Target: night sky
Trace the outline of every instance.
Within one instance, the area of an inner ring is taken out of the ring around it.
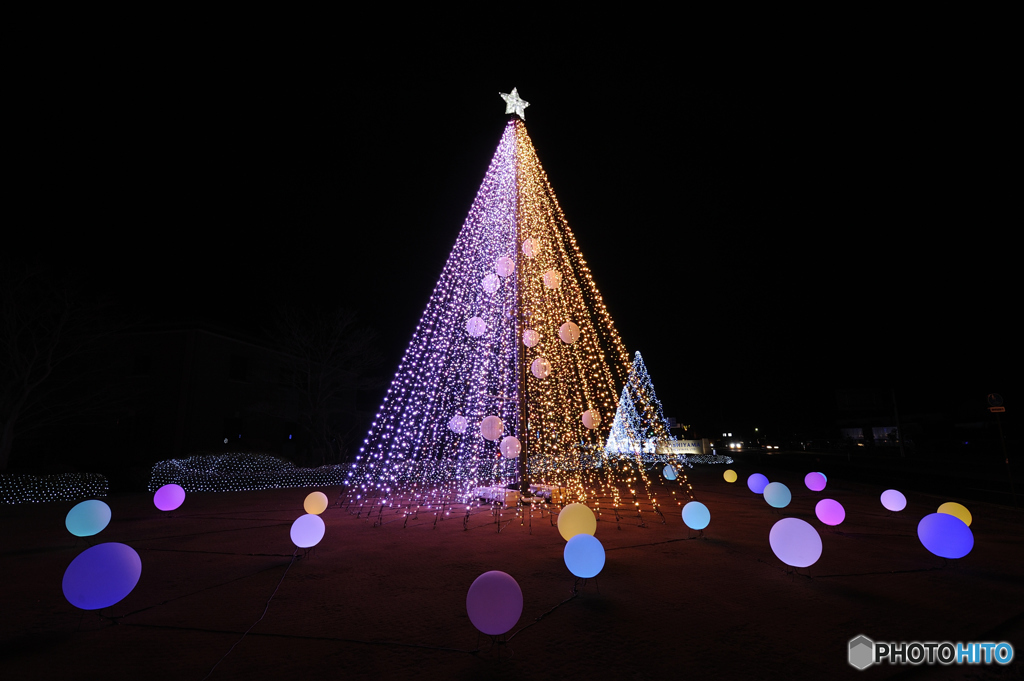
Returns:
[[[60,64],[21,101],[27,154],[19,162],[26,195],[31,198],[25,249],[71,270],[136,313],[161,321],[201,320],[254,334],[267,325],[271,304],[352,308],[378,332],[387,376],[396,368],[491,159],[507,118],[499,94],[515,87],[527,102],[526,127],[628,350],[643,354],[666,413],[705,432],[759,427],[782,436],[829,416],[837,388],[895,389],[913,411],[956,402],[984,412],[986,392],[1011,393],[1018,380],[1016,267],[1002,205],[1010,190],[1010,175],[1000,168],[999,92],[946,64],[903,61],[837,69],[813,63],[790,75],[708,72],[671,51],[658,56],[611,48],[589,56],[567,49],[551,58],[505,58],[454,44],[425,51],[329,49],[285,57],[273,51],[259,58],[225,48],[196,54],[140,48],[134,52],[96,47]]]

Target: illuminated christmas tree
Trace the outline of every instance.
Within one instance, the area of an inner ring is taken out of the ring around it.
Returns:
[[[566,487],[580,500],[596,494],[610,476],[594,476],[595,471],[609,470],[604,444],[610,418],[616,407],[617,386],[625,385],[630,361],[528,136],[523,119],[526,104],[514,90],[504,97],[510,117],[486,174],[348,479],[353,494],[386,498],[405,495],[466,501],[479,486],[515,484],[524,491],[531,482]]]
[[[656,452],[658,443],[674,440],[663,412],[662,406],[656,395],[652,381],[640,353],[636,351],[627,382],[621,393],[618,407],[605,448],[609,454],[630,456],[639,455],[643,461],[663,460],[666,456],[657,456]]]

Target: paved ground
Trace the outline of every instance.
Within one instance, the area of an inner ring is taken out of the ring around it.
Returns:
[[[499,534],[488,510],[476,511],[467,526],[453,516],[434,526],[434,516],[423,512],[404,527],[402,516],[387,516],[381,528],[335,505],[324,513],[328,533],[313,553],[295,560],[288,532],[308,490],[192,494],[171,518],[155,510],[148,495],[130,494],[109,497],[114,519],[94,542],[117,541],[135,547],[143,561],[142,579],[122,602],[97,613],[78,610],[65,601],[60,588],[64,569],[88,544],[69,535],[62,524],[70,502],[0,507],[0,570],[3,574],[0,679],[203,679],[218,662],[211,679],[315,678],[362,679],[596,678],[835,679],[1024,678],[1020,657],[1007,667],[876,666],[860,673],[847,664],[846,642],[860,633],[876,640],[1008,641],[1024,656],[1024,511],[970,501],[976,545],[965,559],[947,562],[928,553],[916,538],[916,522],[949,498],[910,492],[907,510],[891,516],[878,504],[885,485],[830,478],[826,493],[810,493],[794,471],[760,469],[795,492],[791,506],[779,513],[742,484],[752,469],[736,464],[741,482],[725,484],[721,466],[698,467],[689,475],[697,497],[713,514],[704,538],[692,538],[675,509],[664,520],[648,513],[643,528],[634,516],[618,523],[604,514],[596,532],[608,552],[605,570],[573,595],[574,581],[562,562],[563,541],[546,515],[514,519]],[[465,595],[474,578],[487,570],[502,570],[516,578],[524,593],[524,612],[509,641],[501,645],[477,634],[466,614]],[[781,516],[799,516],[819,528],[824,548],[819,562],[798,574],[786,569],[769,548],[768,531]],[[814,519],[813,506],[824,495],[839,500],[847,509],[847,522],[834,530]],[[324,489],[333,501],[340,490]],[[265,617],[237,641],[266,610]]]

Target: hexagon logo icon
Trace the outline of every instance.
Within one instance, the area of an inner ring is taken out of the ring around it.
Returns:
[[[849,656],[848,660],[850,665],[860,670],[864,670],[873,664],[874,650],[874,642],[863,635],[859,636],[849,641]]]

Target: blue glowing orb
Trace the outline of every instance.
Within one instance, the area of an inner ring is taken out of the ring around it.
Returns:
[[[667,480],[671,481],[677,479],[677,474],[676,470],[673,466],[669,464],[664,467],[663,471],[663,475]]]
[[[171,483],[161,487],[154,493],[154,503],[157,508],[162,511],[171,511],[175,510],[181,506],[185,499],[186,494],[184,489],[179,485]]]
[[[296,519],[291,526],[290,535],[292,542],[299,548],[309,548],[318,544],[322,539],[325,533],[325,525],[323,519],[318,515],[308,513]]]
[[[825,499],[819,501],[815,507],[815,513],[818,519],[823,523],[827,525],[834,526],[839,525],[845,518],[845,509],[840,503],[832,499]]]
[[[771,530],[769,539],[772,550],[781,561],[790,566],[801,568],[810,566],[820,558],[822,550],[822,542],[819,534],[809,523],[797,518],[784,518],[775,523]]]
[[[685,524],[690,528],[696,530],[701,530],[707,527],[710,521],[710,513],[708,508],[700,502],[694,501],[690,501],[682,508],[682,518]]]
[[[769,483],[767,477],[760,473],[756,473],[749,476],[747,483],[750,490],[756,494],[762,494],[765,488]]]
[[[819,472],[810,472],[805,477],[804,481],[807,488],[812,491],[821,491],[825,488],[827,481],[824,475]]]
[[[944,513],[934,513],[926,516],[920,521],[917,530],[919,539],[926,549],[932,553],[943,558],[956,559],[964,557],[972,550],[974,543],[973,533],[967,525],[958,517]]]
[[[882,505],[888,510],[893,512],[897,512],[902,510],[906,507],[907,503],[906,497],[900,492],[893,489],[889,489],[882,493],[881,498]]]
[[[605,552],[600,541],[591,534],[576,534],[566,544],[563,554],[565,563],[570,572],[577,577],[584,578],[590,578],[596,576],[601,570],[605,563]]]
[[[86,610],[96,610],[114,605],[131,593],[141,577],[141,559],[135,550],[124,544],[112,542],[90,547],[77,556],[65,570],[62,586],[65,597],[73,606]]]
[[[491,571],[482,574],[475,580],[468,591],[466,600],[467,612],[471,622],[482,633],[495,636],[506,633],[519,621],[523,607],[523,597],[522,592],[516,580],[506,573],[499,571]]]
[[[791,493],[787,486],[779,482],[772,482],[765,486],[763,490],[764,499],[771,506],[777,508],[783,508],[789,505],[792,499]]]
[[[111,518],[111,510],[105,502],[93,499],[81,502],[74,506],[68,513],[66,517],[66,527],[71,534],[80,537],[84,537],[96,535],[108,525]]]

